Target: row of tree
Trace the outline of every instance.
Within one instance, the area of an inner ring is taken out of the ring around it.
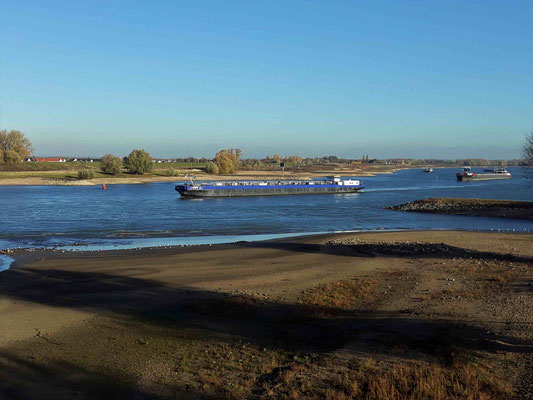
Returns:
[[[135,149],[127,156],[123,158],[111,154],[107,154],[101,159],[100,166],[102,172],[114,175],[119,174],[122,170],[123,166],[128,172],[135,174],[143,174],[150,171],[153,166],[153,160],[149,153],[142,149]]]
[[[288,156],[284,158],[277,154],[272,156],[267,155],[263,160],[251,159],[241,160],[242,151],[238,148],[221,150],[215,156],[214,161],[207,161],[207,171],[216,174],[228,174],[236,172],[241,164],[246,167],[258,168],[271,164],[283,162],[301,165],[310,165],[320,163],[349,162],[354,160],[339,159],[335,156],[308,158],[303,159],[299,156]],[[31,142],[24,134],[17,130],[0,130],[0,164],[16,164],[33,154],[33,148]],[[122,158],[108,153],[101,161],[101,168],[104,173],[117,174],[121,172],[122,168],[126,168],[130,173],[143,174],[150,171],[153,165],[153,159],[147,151],[135,149],[126,157]],[[493,165],[533,165],[533,130],[526,138],[522,148],[523,159],[507,161],[497,160],[475,159],[441,160],[434,159],[420,160],[403,160],[410,164],[420,163],[425,164],[457,164],[474,166]],[[362,162],[370,162],[368,155],[367,155],[362,157]],[[195,160],[192,156],[186,160]]]

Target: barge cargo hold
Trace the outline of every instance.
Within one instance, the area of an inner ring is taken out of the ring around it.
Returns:
[[[233,197],[252,196],[275,195],[329,194],[342,194],[355,193],[364,188],[361,181],[349,179],[342,180],[337,175],[324,181],[290,181],[286,180],[280,181],[236,181],[220,182],[188,183],[181,185],[176,185],[175,190],[179,192],[182,197]]]

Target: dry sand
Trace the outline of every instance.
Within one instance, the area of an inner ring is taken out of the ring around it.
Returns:
[[[12,269],[0,274],[0,398],[283,398],[350,398],[372,393],[370,385],[353,386],[370,375],[378,379],[396,379],[397,368],[409,368],[414,392],[424,385],[419,380],[443,381],[439,398],[451,398],[447,387],[469,375],[464,394],[454,398],[467,398],[467,390],[477,391],[477,398],[531,398],[533,355],[533,300],[532,295],[533,235],[434,231],[330,235],[228,245],[70,254],[53,252],[20,254]],[[461,353],[461,368],[469,374],[456,372]],[[429,370],[434,378],[419,378]]]
[[[158,182],[168,182],[183,181],[188,179],[187,175],[194,175],[194,180],[232,180],[241,179],[245,180],[264,179],[310,179],[314,177],[321,177],[330,175],[353,176],[363,177],[370,176],[374,176],[378,174],[389,174],[405,168],[396,168],[374,169],[370,168],[366,170],[362,169],[340,169],[324,170],[308,172],[296,172],[288,171],[283,174],[276,171],[240,171],[231,175],[218,175],[208,174],[200,170],[179,170],[176,176],[145,175],[135,176],[99,177],[89,180],[81,180],[74,178],[64,179],[54,178],[46,175],[52,175],[60,173],[70,173],[71,176],[77,176],[77,170],[67,171],[62,170],[56,171],[42,171],[30,172],[26,171],[16,172],[4,172],[0,180],[0,185],[47,185],[70,186],[84,186],[108,184],[136,184]]]

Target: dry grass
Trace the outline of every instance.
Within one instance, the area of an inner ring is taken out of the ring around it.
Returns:
[[[358,280],[340,281],[322,285],[304,292],[299,301],[300,307],[293,311],[289,317],[293,319],[320,318],[327,318],[344,311],[352,310],[358,307],[366,305],[373,299],[373,295],[377,286],[377,280],[364,279],[366,280]]]
[[[454,365],[450,368],[437,365],[425,365],[415,363],[399,365],[380,363],[368,358],[354,362],[351,368],[338,369],[321,366],[320,372],[312,368],[289,369],[280,374],[280,379],[265,391],[263,398],[299,398],[340,400],[347,399],[384,400],[397,400],[410,399],[414,400],[445,399],[481,400],[496,399],[513,399],[513,389],[505,382],[490,377],[482,367],[470,363]]]
[[[438,294],[431,296],[434,298],[446,297],[447,298],[453,297],[458,298],[468,298],[466,299],[478,298],[483,294],[479,291],[471,290],[465,290],[450,288],[444,290]]]
[[[377,280],[364,279],[366,280],[354,280],[334,282],[326,285],[322,285],[305,293],[302,297],[300,303],[308,305],[343,310],[351,309],[367,302],[371,299],[377,284]]]
[[[496,282],[504,284],[509,283],[512,279],[509,273],[503,272],[499,272],[501,273],[493,273],[488,275],[487,278],[490,281]]]

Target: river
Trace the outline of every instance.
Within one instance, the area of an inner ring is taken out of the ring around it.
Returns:
[[[47,247],[64,246],[68,249],[105,249],[168,245],[218,243],[239,240],[267,239],[283,235],[343,231],[417,229],[465,229],[469,230],[529,232],[533,230],[533,223],[525,220],[396,212],[382,208],[428,197],[452,197],[533,200],[533,182],[523,168],[508,168],[513,175],[513,179],[472,182],[456,182],[456,168],[442,168],[429,175],[419,169],[405,170],[394,173],[362,178],[366,188],[357,194],[246,197],[191,200],[181,199],[174,189],[174,183],[162,183],[123,185],[108,185],[108,190],[102,190],[100,186],[0,186],[0,249],[20,247]]]

